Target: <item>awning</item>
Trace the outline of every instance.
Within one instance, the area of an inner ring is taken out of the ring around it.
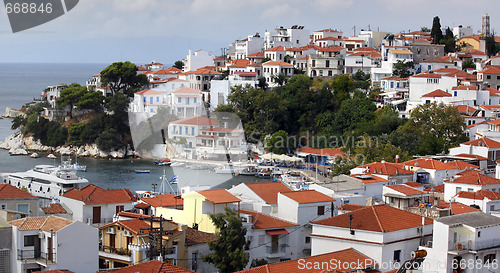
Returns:
[[[272,236],[273,235],[289,234],[289,232],[284,229],[277,229],[275,230],[266,230],[266,234],[267,233]]]

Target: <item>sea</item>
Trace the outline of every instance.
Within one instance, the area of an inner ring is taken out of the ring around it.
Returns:
[[[208,186],[212,188],[229,188],[243,182],[256,182],[264,180],[246,176],[233,176],[229,174],[217,174],[212,170],[195,170],[183,167],[155,166],[152,160],[140,159],[110,159],[88,158],[73,158],[73,161],[77,160],[79,164],[87,166],[87,172],[78,172],[78,175],[87,179],[93,184],[106,189],[128,188],[133,192],[140,191],[150,191],[161,183],[161,177],[165,176],[168,181],[177,175],[178,184],[172,187],[175,192],[182,186],[195,185]],[[0,63],[0,116],[7,106],[18,110],[25,104],[40,96],[41,92],[48,86],[63,83],[67,84],[76,83],[83,85],[92,75],[100,73],[108,64],[93,64],[89,63],[79,64],[59,63],[55,64],[41,63]],[[31,158],[27,156],[10,156],[7,150],[0,149],[0,173],[25,171],[41,164],[59,165],[62,161],[59,155],[54,159],[48,159],[44,153],[38,158]],[[2,141],[16,131],[11,130],[11,119],[0,119],[0,140]],[[150,170],[150,173],[136,173],[135,170]]]

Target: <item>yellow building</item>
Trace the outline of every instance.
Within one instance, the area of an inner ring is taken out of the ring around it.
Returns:
[[[236,210],[239,210],[241,200],[233,195],[225,189],[212,189],[182,194],[182,197],[177,197],[183,199],[183,209],[161,208],[156,208],[156,215],[158,216],[162,215],[165,219],[170,219],[175,222],[180,223],[204,232],[215,233],[216,229],[209,216],[211,214],[224,213],[226,206]]]
[[[472,49],[479,50],[485,52],[485,48],[481,47],[480,39],[481,35],[470,35],[472,36],[468,36],[462,37],[463,38],[457,40],[456,44],[459,46],[465,45],[465,49],[469,50]],[[499,36],[495,36],[495,41],[496,43],[500,43],[500,38]]]

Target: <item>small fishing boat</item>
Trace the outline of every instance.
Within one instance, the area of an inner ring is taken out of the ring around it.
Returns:
[[[150,173],[152,171],[148,170],[144,170],[146,169],[142,170],[135,170],[135,173],[140,174],[146,173]]]
[[[182,162],[173,162],[175,163],[171,163],[170,166],[173,167],[182,167],[186,166],[186,164]]]
[[[168,159],[164,160],[159,160],[154,162],[155,165],[160,166],[169,166],[173,163]]]
[[[53,154],[49,154],[47,157],[47,158],[52,159],[56,159],[57,157]]]
[[[35,152],[36,153],[32,153],[30,156],[30,158],[39,158],[39,154]]]

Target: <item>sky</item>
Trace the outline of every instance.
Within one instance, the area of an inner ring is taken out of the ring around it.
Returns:
[[[220,55],[222,48],[227,48],[235,39],[243,39],[258,32],[263,36],[265,32],[281,26],[287,28],[293,25],[302,25],[310,31],[331,28],[343,31],[345,36],[352,36],[355,28],[357,33],[361,29],[377,30],[395,33],[419,30],[424,26],[430,28],[434,17],[439,15],[442,26],[472,26],[475,33],[481,29],[481,16],[487,11],[491,18],[491,28],[500,32],[500,17],[494,12],[500,10],[500,0],[421,0],[417,1],[401,0],[238,0],[80,0],[77,6],[62,16],[37,27],[22,32],[12,33],[5,8],[0,9],[0,63],[111,63],[117,61],[131,61],[140,65],[154,60],[168,65],[186,57],[189,49],[193,50],[204,49]]]

